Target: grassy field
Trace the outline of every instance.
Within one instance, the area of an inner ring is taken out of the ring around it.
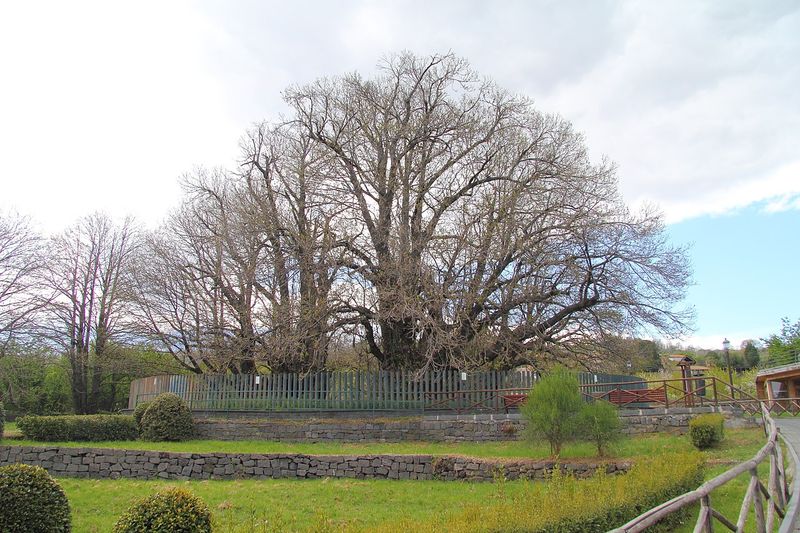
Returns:
[[[437,443],[424,442],[374,443],[243,441],[229,441],[197,440],[181,442],[162,442],[128,441],[91,443],[87,442],[65,442],[45,443],[17,439],[10,441],[16,445],[118,448],[201,453],[210,452],[239,453],[297,453],[313,455],[341,454],[345,455],[368,454],[411,454],[460,455],[487,458],[545,458],[550,454],[547,444],[522,441],[476,443],[472,442]],[[631,439],[624,439],[615,446],[613,456],[623,458],[652,455],[666,452],[679,452],[693,449],[686,436],[663,434],[655,434]],[[738,460],[747,458],[753,454],[763,442],[763,433],[760,429],[727,430],[725,447],[709,452],[710,460]],[[589,443],[573,443],[566,446],[561,454],[561,458],[594,458],[597,451]]]
[[[60,478],[72,506],[76,533],[108,531],[130,502],[166,486],[182,486],[191,490],[206,501],[212,509],[218,531],[264,532],[269,531],[337,531],[345,527],[364,530],[402,518],[424,521],[446,513],[456,513],[465,507],[508,497],[524,490],[527,482],[520,481],[491,484],[429,481],[359,480],[343,479],[293,480],[187,481],[96,480]],[[542,458],[548,455],[547,446],[522,442],[488,443],[374,443],[365,444],[198,441],[178,443],[149,443],[136,441],[128,443],[58,443],[67,446],[104,446],[183,451],[251,452],[255,453],[286,452],[317,454],[404,453],[451,454],[505,458]],[[704,453],[710,468],[707,478],[727,469],[725,465],[751,457],[765,441],[761,429],[727,430],[725,439],[719,448]],[[660,434],[623,440],[616,448],[614,456],[633,459],[662,453],[692,450],[688,437]],[[735,517],[747,480],[744,476],[717,496],[722,511]],[[595,451],[586,444],[574,444],[566,446],[562,458],[592,457]],[[42,444],[28,441],[12,440],[3,443],[26,444]]]
[[[737,521],[741,505],[750,480],[749,474],[745,473],[716,490],[711,495],[711,504],[713,508],[720,512],[735,524]],[[699,508],[696,507],[693,513],[691,522],[685,524],[680,528],[674,533],[691,533],[694,529],[695,522]],[[730,466],[717,466],[708,469],[706,473],[706,481],[726,471]],[[769,468],[769,462],[760,464],[758,469],[760,479],[766,484]],[[745,531],[755,531],[754,511],[751,507],[747,521]],[[717,528],[724,527],[714,521]]]
[[[346,479],[298,480],[267,480],[166,482],[130,480],[83,480],[63,478],[59,480],[72,506],[75,532],[106,532],[132,500],[149,494],[165,486],[178,486],[187,488],[203,499],[213,511],[216,531],[302,531],[339,530],[344,528],[363,529],[401,518],[427,520],[444,511],[457,511],[467,505],[485,502],[521,490],[525,482],[508,482],[501,485],[486,483],[460,483],[436,481],[354,480]]]

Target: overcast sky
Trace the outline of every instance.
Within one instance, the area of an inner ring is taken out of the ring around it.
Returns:
[[[236,158],[239,135],[253,122],[277,118],[284,108],[280,92],[288,85],[355,70],[370,76],[382,55],[406,49],[421,54],[450,51],[468,59],[477,71],[511,90],[532,97],[541,110],[560,113],[583,131],[594,157],[607,156],[618,164],[621,189],[629,203],[651,202],[660,206],[670,223],[685,225],[723,214],[715,231],[726,233],[725,221],[764,217],[786,231],[790,248],[797,248],[800,217],[800,3],[793,0],[696,2],[509,1],[331,2],[43,2],[0,1],[0,208],[30,215],[45,232],[57,231],[88,211],[103,210],[113,215],[134,214],[143,224],[155,227],[179,198],[178,176],[196,166],[226,166]],[[759,277],[776,279],[794,299],[778,302],[763,320],[778,329],[780,316],[799,317],[796,268],[788,265],[783,278],[762,265]],[[704,326],[704,301],[698,295],[698,338],[714,338],[724,330],[724,323]],[[692,225],[677,232],[683,240],[693,237]],[[739,329],[728,336],[768,333]]]

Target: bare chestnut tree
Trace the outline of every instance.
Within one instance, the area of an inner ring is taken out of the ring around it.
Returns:
[[[136,233],[130,218],[117,227],[107,215],[95,214],[84,218],[58,236],[52,238],[47,250],[48,260],[44,283],[57,294],[48,307],[50,337],[61,346],[69,361],[71,385],[74,407],[77,413],[97,412],[102,379],[107,363],[110,344],[119,333],[118,321],[121,316],[130,259],[136,243]]]
[[[337,295],[339,314],[359,325],[373,355],[387,368],[418,368],[426,366],[514,365],[550,352],[554,357],[589,354],[608,330],[617,332],[647,326],[669,334],[684,330],[691,313],[676,308],[690,277],[685,251],[667,246],[659,216],[649,212],[631,216],[617,196],[615,171],[609,163],[592,164],[580,135],[559,117],[540,113],[524,98],[513,96],[473,73],[465,62],[450,55],[421,58],[404,54],[388,58],[374,80],[351,75],[289,89],[285,95],[294,112],[295,124],[331,158],[319,187],[337,207],[336,225],[350,253],[342,264],[350,273],[351,284]]]
[[[225,345],[223,324],[228,312],[219,292],[208,279],[197,275],[191,266],[193,259],[183,246],[185,242],[169,230],[174,224],[174,220],[160,230],[147,235],[136,252],[132,267],[130,301],[132,305],[126,318],[126,328],[139,339],[145,340],[157,349],[168,353],[184,368],[195,373],[212,372],[225,372],[231,363],[222,352]]]
[[[464,61],[450,55],[421,58],[403,53],[385,60],[377,77],[366,80],[355,74],[291,88],[284,95],[293,112],[283,124],[258,126],[243,137],[240,164],[234,171],[198,172],[187,179],[184,205],[149,243],[136,274],[136,329],[193,371],[253,372],[261,365],[276,371],[307,371],[324,367],[332,343],[365,346],[383,368],[486,367],[504,368],[564,359],[592,366],[609,351],[608,336],[638,333],[647,329],[672,336],[686,331],[692,312],[679,306],[691,277],[685,250],[668,245],[659,213],[649,210],[631,214],[618,195],[615,167],[606,161],[591,162],[582,138],[563,118],[538,112],[529,100],[510,94],[476,75]]]
[[[42,261],[40,255],[41,238],[33,229],[26,218],[11,214],[6,215],[0,214],[0,357],[14,344],[27,342],[35,328],[37,316],[48,301],[49,292],[41,290],[37,282],[42,270]]]
[[[258,270],[255,287],[265,300],[266,306],[262,311],[269,315],[262,321],[270,327],[270,335],[265,337],[265,348],[270,355],[269,364],[274,370],[305,371],[324,368],[333,324],[332,310],[329,304],[329,293],[338,273],[337,258],[341,257],[342,244],[331,225],[338,207],[321,193],[331,158],[310,139],[292,126],[272,127],[264,124],[249,133],[242,143],[243,154],[237,195],[247,232],[259,236],[265,247],[266,268]]]

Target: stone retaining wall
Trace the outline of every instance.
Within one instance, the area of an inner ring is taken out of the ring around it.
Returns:
[[[514,440],[522,439],[525,423],[520,414],[434,415],[399,418],[314,418],[298,414],[294,419],[284,415],[279,418],[272,417],[248,418],[240,417],[224,418],[211,414],[197,417],[197,426],[201,438],[225,440],[333,441],[355,442],[444,441],[468,441],[472,442]],[[711,407],[690,408],[624,410],[620,412],[624,433],[631,435],[660,432],[686,432],[690,418],[698,414],[718,411],[724,413],[727,427],[749,427],[758,425],[758,419],[744,416],[741,412]]]
[[[387,419],[376,418],[372,419],[279,419],[265,418],[243,419],[197,419],[198,432],[201,438],[225,440],[333,441],[354,442],[447,441],[485,441],[516,440],[522,427],[522,421],[520,415],[435,415],[426,417]]]
[[[550,476],[556,468],[580,478],[590,477],[600,468],[611,474],[627,471],[630,467],[629,462],[603,462],[503,461],[449,456],[407,455],[320,456],[296,454],[241,454],[209,453],[203,454],[91,448],[0,446],[0,466],[17,463],[41,466],[54,475],[91,478],[118,478],[199,480],[211,479],[282,478],[302,479],[330,477],[337,478],[492,481],[502,476],[508,479],[544,479]]]

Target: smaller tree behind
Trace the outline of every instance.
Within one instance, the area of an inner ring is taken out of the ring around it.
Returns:
[[[610,445],[621,437],[621,423],[617,409],[609,402],[601,400],[597,400],[583,405],[580,418],[580,429],[584,437],[596,446],[598,455],[602,457],[607,454]]]
[[[747,368],[754,368],[758,366],[760,361],[759,351],[752,342],[748,342],[744,348],[744,362]]]
[[[521,412],[528,422],[528,429],[532,438],[537,439],[542,438],[548,441],[552,455],[558,456],[564,443],[573,440],[579,432],[580,414],[583,403],[580,395],[578,379],[564,367],[557,367],[534,385],[526,401],[521,408]]]

